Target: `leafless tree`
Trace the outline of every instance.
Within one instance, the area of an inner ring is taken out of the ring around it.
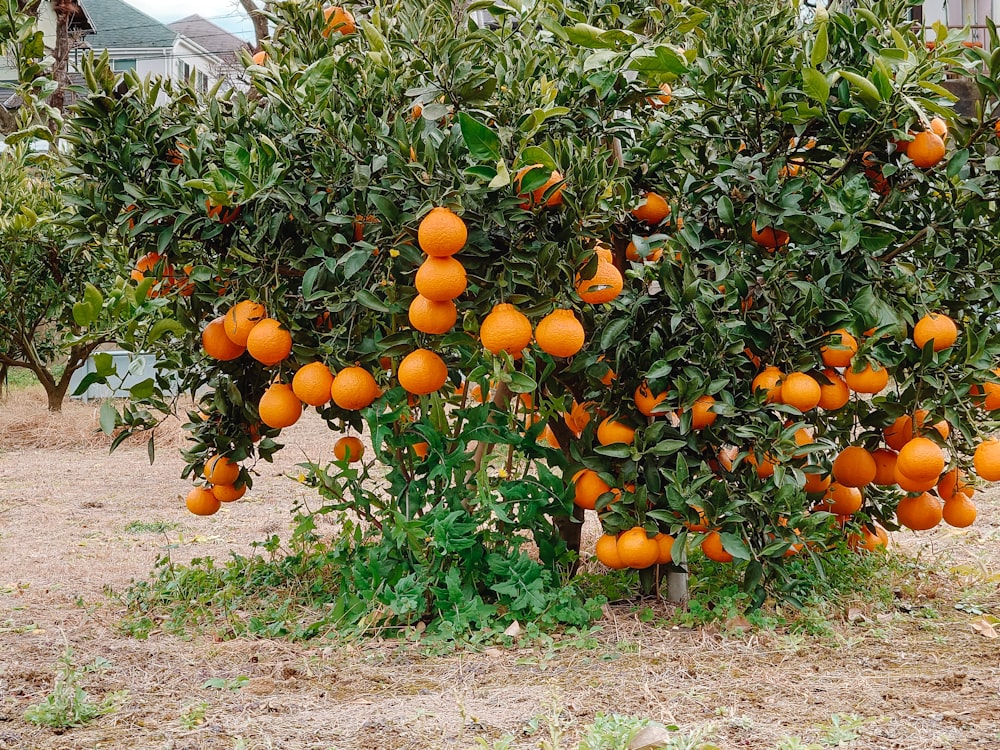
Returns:
[[[269,37],[269,28],[267,18],[263,15],[263,11],[268,10],[270,3],[266,1],[258,4],[257,0],[239,0],[240,4],[247,12],[254,26],[257,47],[259,48],[260,43],[265,39]]]
[[[57,89],[51,98],[52,106],[62,112],[65,107],[65,90],[69,83],[69,54],[70,50],[69,25],[76,9],[74,0],[56,0],[53,5],[56,18],[56,36],[53,56],[54,60],[52,70],[53,77],[57,84]]]

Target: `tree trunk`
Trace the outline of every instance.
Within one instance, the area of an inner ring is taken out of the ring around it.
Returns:
[[[256,46],[259,50],[261,42],[269,37],[270,32],[267,18],[263,15],[262,10],[267,8],[268,3],[265,2],[263,8],[259,8],[255,0],[240,0],[240,4],[247,12],[254,26],[256,41]]]
[[[52,72],[57,88],[50,100],[51,105],[60,112],[65,112],[65,105],[66,89],[69,84],[68,68],[69,64],[69,25],[72,14],[72,0],[57,0],[54,4],[54,10],[56,17],[56,36]],[[54,134],[58,124],[54,120],[50,125]]]
[[[60,412],[68,389],[69,379],[64,377],[58,383],[54,382],[42,382],[46,391],[47,401],[47,407],[50,412]]]

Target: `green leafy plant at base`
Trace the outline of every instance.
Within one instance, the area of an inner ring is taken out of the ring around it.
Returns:
[[[116,711],[127,698],[127,691],[118,691],[110,693],[99,703],[94,702],[81,684],[84,673],[103,669],[107,665],[106,661],[97,660],[94,664],[79,668],[74,662],[72,647],[66,646],[58,661],[53,691],[40,703],[29,707],[24,713],[25,720],[32,723],[58,729],[82,726],[103,715]]]

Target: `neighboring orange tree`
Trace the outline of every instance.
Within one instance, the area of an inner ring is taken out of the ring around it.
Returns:
[[[794,4],[597,5],[586,10],[555,1],[523,8],[411,0],[374,9],[365,20],[319,4],[277,3],[274,37],[249,67],[252,90],[199,94],[183,86],[114,76],[105,60],[86,64],[89,91],[74,112],[74,174],[83,180],[78,227],[95,236],[115,235],[131,245],[151,321],[164,315],[151,342],[200,402],[190,415],[187,475],[200,484],[187,499],[192,512],[209,514],[246,491],[256,458],[269,458],[306,404],[343,434],[333,460],[303,467],[325,502],[302,516],[298,536],[328,551],[323,583],[342,619],[406,623],[429,618],[463,629],[514,616],[542,622],[584,622],[598,610],[569,584],[584,510],[596,509],[607,532],[596,553],[606,565],[646,569],[681,561],[692,541],[714,560],[740,560],[753,603],[773,592],[799,596],[805,557],[815,566],[846,525],[857,546],[878,546],[877,526],[934,515],[935,496],[925,493],[952,469],[964,469],[988,419],[998,345],[989,314],[997,310],[995,71],[974,77],[989,58],[941,32],[931,52],[902,19],[903,4],[879,2],[846,14],[803,19]],[[979,118],[958,118],[942,85],[947,71],[976,80],[983,98]],[[884,467],[896,457],[874,452],[885,429],[908,414],[918,443],[900,453],[898,478]],[[314,513],[340,513],[336,540],[320,540],[312,521]],[[908,134],[931,128],[934,115],[951,131],[945,142]],[[133,407],[118,420],[128,431],[149,424],[148,414]],[[910,329],[926,313],[938,314],[928,343]],[[969,513],[962,481],[938,490]],[[496,28],[478,28],[468,11],[492,11]],[[896,482],[909,483],[920,507],[910,513]],[[958,338],[944,347],[944,315],[958,322]],[[354,436],[364,432],[374,449],[368,456]]]

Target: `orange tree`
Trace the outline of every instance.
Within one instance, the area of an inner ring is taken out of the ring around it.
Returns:
[[[796,553],[816,563],[843,523],[893,522],[899,491],[867,488],[868,452],[834,466],[833,456],[847,444],[874,449],[883,427],[905,413],[916,419],[918,435],[948,449],[948,466],[965,466],[981,418],[970,385],[987,397],[996,347],[981,320],[995,306],[992,163],[993,84],[983,74],[983,111],[976,120],[954,117],[941,84],[947,69],[973,77],[983,57],[944,37],[931,55],[889,4],[809,20],[784,5],[709,3],[664,6],[536,4],[529,9],[476,4],[496,19],[485,29],[447,2],[413,2],[374,7],[364,16],[311,4],[277,4],[274,37],[248,67],[252,89],[199,95],[187,86],[115,77],[104,60],[86,65],[88,88],[73,117],[74,174],[81,178],[79,229],[95,236],[117,235],[130,244],[150,320],[166,315],[149,343],[200,402],[190,415],[189,509],[208,515],[246,491],[256,458],[269,458],[306,403],[344,435],[332,460],[303,467],[324,504],[301,519],[298,537],[326,550],[322,582],[342,619],[406,623],[430,617],[462,629],[505,618],[582,623],[597,606],[560,582],[573,568],[583,511],[596,509],[606,530],[596,552],[606,565],[646,569],[680,560],[692,540],[714,559],[742,561],[747,588],[759,603],[767,590],[796,594]],[[926,310],[948,314],[962,325],[954,347],[915,346],[908,325]],[[934,156],[935,142],[899,150],[935,113],[952,129],[947,164],[913,166]],[[851,397],[843,377],[859,392],[891,368],[891,396]],[[313,513],[339,513],[340,532],[334,541],[319,540]],[[936,457],[929,448],[903,463],[926,484]],[[128,430],[147,425],[149,413],[133,407],[118,418]],[[774,387],[770,398],[752,384],[764,368]],[[941,419],[952,425],[945,439],[925,429]],[[374,455],[353,437],[365,432]],[[840,481],[826,493],[830,470]]]

